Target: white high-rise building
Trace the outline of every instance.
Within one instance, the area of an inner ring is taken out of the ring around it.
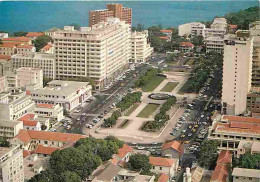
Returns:
[[[146,62],[146,61],[151,55],[153,51],[153,49],[147,41],[148,35],[148,30],[146,30],[142,32],[133,32],[131,36],[131,42],[132,48],[131,46],[132,52],[131,50],[132,54],[130,61],[132,63],[141,63]]]
[[[249,31],[243,30],[238,30],[235,35],[229,35],[225,41],[224,50],[223,76],[222,98],[223,106],[223,113],[231,115],[238,115],[244,113],[246,110],[247,98],[247,94],[251,87],[251,80],[252,62],[253,44],[253,40],[250,36]]]
[[[34,87],[33,91],[35,89],[39,89],[43,88],[43,73],[41,68],[34,68],[26,67],[22,67],[16,70],[18,82],[18,87],[21,88],[25,88],[33,86]]]
[[[20,146],[15,146],[17,147],[8,148],[4,147],[0,147],[0,181],[3,182],[24,182],[24,176],[23,157],[23,149],[20,148]]]
[[[78,31],[66,26],[64,30],[55,32],[54,37],[54,41],[56,65],[56,78],[61,79],[66,78],[89,77],[95,80],[97,86],[96,89],[101,89],[110,82],[126,67],[131,56],[131,43],[130,39],[131,35],[130,25],[116,18],[108,18],[106,22],[101,22],[90,27],[82,27],[80,31]]]
[[[178,28],[178,32],[179,36],[187,36],[191,35],[192,37],[195,36],[203,36],[204,38],[205,34],[204,33],[205,25],[199,22],[191,22],[193,23],[189,23],[181,25]]]

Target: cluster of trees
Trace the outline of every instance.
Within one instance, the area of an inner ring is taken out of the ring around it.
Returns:
[[[114,126],[116,123],[117,119],[121,116],[121,112],[117,110],[118,111],[113,112],[113,114],[111,115],[112,116],[106,119],[104,119],[104,125],[103,126],[107,128],[110,127]]]
[[[46,35],[42,35],[44,36],[39,36],[37,39],[33,40],[33,43],[36,48],[36,50],[37,52],[50,42],[53,42],[53,40],[50,36]]]
[[[129,93],[125,96],[122,99],[117,105],[116,107],[121,109],[119,110],[121,111],[116,111],[108,118],[104,120],[104,127],[111,127],[115,125],[117,120],[121,115],[121,113],[130,107],[135,103],[141,102],[141,100],[142,92],[135,92],[133,93]]]
[[[231,166],[236,167],[242,168],[255,169],[260,169],[260,154],[256,154],[252,155],[250,153],[246,153],[246,154],[240,156],[240,158],[234,158],[233,161],[233,165]]]
[[[0,137],[0,147],[10,147],[10,143],[7,139],[6,137]]]
[[[219,144],[219,142],[218,141],[206,140],[207,141],[203,141],[201,146],[201,150],[198,157],[198,162],[201,167],[208,168],[212,165],[217,163],[216,162],[218,157],[218,152],[217,148]]]
[[[135,82],[135,86],[137,87],[141,87],[145,86],[148,82],[150,82],[153,77],[157,75],[160,71],[159,69],[151,68],[149,68],[144,75],[143,75]]]
[[[50,158],[50,168],[36,175],[28,181],[31,182],[42,182],[46,181],[53,182],[79,182],[86,179],[97,167],[107,160],[111,159],[112,155],[118,152],[118,149],[122,147],[124,143],[116,138],[111,136],[104,139],[87,138],[81,139],[76,143],[74,147],[64,149],[53,152]]]
[[[174,96],[172,96],[167,99],[167,100],[162,106],[159,113],[155,115],[154,121],[150,121],[146,123],[142,129],[145,131],[157,131],[162,127],[165,125],[166,121],[170,120],[169,119],[169,115],[165,113],[170,110],[170,109],[176,102],[176,97]]]
[[[225,15],[225,17],[227,20],[229,24],[234,24],[238,25],[238,29],[249,29],[249,26],[250,22],[258,21],[259,20],[260,8],[257,6],[253,7],[251,7],[244,10],[240,10],[239,12],[233,13],[229,13]]]
[[[134,171],[138,171],[139,173],[141,170],[141,174],[146,175],[151,173],[150,170],[152,166],[151,165],[149,162],[149,157],[147,155],[139,153],[138,153],[134,155],[131,155],[127,164],[128,168]]]
[[[223,55],[222,55],[215,53],[209,53],[205,58],[201,57],[199,59],[196,63],[194,68],[192,72],[192,75],[182,88],[181,91],[189,93],[194,92],[198,92],[209,77],[212,70],[214,71],[216,68],[221,69],[223,68]]]
[[[141,102],[142,92],[132,92],[134,93],[129,93],[123,97],[121,101],[115,106],[118,108],[120,108],[121,112],[122,112],[131,107],[134,103],[138,103]]]

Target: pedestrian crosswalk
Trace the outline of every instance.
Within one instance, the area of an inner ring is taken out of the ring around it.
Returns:
[[[100,116],[97,114],[86,114],[86,116]]]

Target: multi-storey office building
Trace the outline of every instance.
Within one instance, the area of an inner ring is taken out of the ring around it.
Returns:
[[[256,117],[260,117],[260,87],[252,87],[250,90],[250,91],[247,96],[247,108],[251,113],[252,116]]]
[[[108,20],[107,19],[111,17],[118,18],[123,21],[124,21],[128,24],[131,25],[132,21],[132,9],[130,8],[122,7],[122,4],[114,3],[109,3],[111,4],[107,4],[107,9],[98,10],[90,11],[89,14],[89,25],[90,27],[100,22],[104,22]]]
[[[209,128],[208,140],[214,140],[219,141],[219,145],[218,149],[221,150],[230,150],[236,152],[239,145],[240,141],[252,141],[252,142],[256,141],[260,142],[260,119],[255,118],[251,117],[228,116],[223,116],[220,121],[214,121],[212,125]]]
[[[209,38],[205,38],[206,49],[206,53],[213,52],[215,52],[222,53],[224,49],[224,38],[220,37],[207,37]]]
[[[24,176],[23,157],[23,150],[19,147],[21,146],[16,146],[11,148],[7,148],[1,147],[0,150],[0,181],[3,182],[24,182]]]
[[[29,54],[19,54],[13,55],[11,61],[12,67],[13,69],[17,69],[22,67],[41,68],[43,72],[43,76],[53,79],[55,78],[55,62],[54,55],[45,53],[33,53]]]
[[[15,91],[17,92],[9,93],[4,93],[0,94],[0,117],[1,119],[10,120],[15,120],[19,118],[29,111],[29,110],[33,105],[34,107],[34,103],[31,99],[31,97],[30,95],[26,95],[26,93],[21,91]]]
[[[252,61],[253,43],[253,39],[251,39],[249,31],[242,30],[238,30],[235,35],[229,35],[227,39],[225,40],[224,51],[223,76],[222,98],[223,106],[223,114],[236,115],[242,114],[246,111],[247,99],[247,95],[250,90],[251,86],[251,79]]]
[[[102,89],[107,84],[114,80],[115,77],[126,67],[131,56],[131,44],[130,40],[131,34],[130,25],[123,22],[116,18],[108,18],[108,22],[101,22],[91,27],[81,28],[81,30],[77,31],[72,28],[67,27],[64,31],[59,31],[55,32],[54,39],[56,66],[56,78],[61,79],[66,78],[89,77],[95,80],[97,86],[96,89]]]
[[[54,80],[50,82],[49,81],[48,86],[47,86],[42,89],[40,89],[32,91],[31,96],[32,94],[32,99],[38,104],[54,104],[54,105],[58,104],[68,111],[70,111],[81,104],[88,99],[91,95],[92,88],[90,84],[87,82],[64,81],[57,80]]]
[[[148,31],[146,30],[142,32],[133,32],[131,36],[131,43],[132,49],[131,47],[132,55],[130,61],[132,63],[142,63],[147,61],[147,60],[151,55],[153,51],[153,49],[147,41],[148,35]]]

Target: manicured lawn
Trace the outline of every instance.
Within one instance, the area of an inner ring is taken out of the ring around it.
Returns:
[[[178,84],[178,82],[169,82],[160,90],[163,92],[171,92]]]
[[[138,117],[147,118],[151,115],[152,115],[155,110],[159,107],[159,104],[150,104],[146,105],[146,107],[136,116]]]
[[[160,76],[155,76],[148,82],[150,83],[148,83],[144,86],[143,86],[142,90],[145,92],[150,92],[154,90],[165,78],[166,77]]]
[[[139,105],[140,104],[136,103],[124,114],[124,116],[128,116],[133,112],[134,112]]]

